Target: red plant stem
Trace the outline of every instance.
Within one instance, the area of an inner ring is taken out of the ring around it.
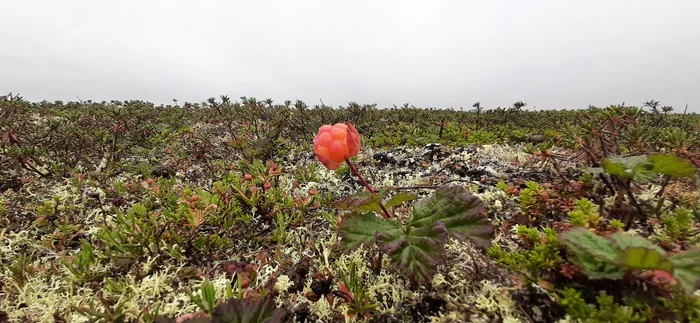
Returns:
[[[376,194],[376,193],[370,184],[366,182],[366,181],[362,176],[357,169],[351,162],[348,157],[345,160],[353,173],[354,174],[359,178],[362,183],[368,190],[371,194]],[[378,203],[384,214],[383,213],[384,218],[391,218],[390,214],[383,204],[380,199]]]

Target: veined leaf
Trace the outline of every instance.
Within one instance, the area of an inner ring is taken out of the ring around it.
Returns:
[[[681,159],[674,155],[664,154],[654,154],[649,156],[649,160],[653,166],[653,171],[660,174],[664,174],[676,178],[680,178],[685,177],[695,179],[697,170],[691,162]]]
[[[453,186],[443,186],[437,189],[432,196],[415,203],[413,212],[408,223],[409,232],[419,228],[431,226],[438,221],[443,223],[450,234],[459,240],[463,241],[467,239],[479,247],[486,248],[490,245],[493,226],[487,216],[484,205],[480,198],[473,195],[463,187],[455,185]]]
[[[673,274],[674,276],[687,293],[692,293],[698,288],[700,288],[700,247],[669,256],[669,259],[673,266]]]
[[[378,232],[382,232],[385,236],[395,236],[400,234],[402,230],[401,225],[399,222],[381,218],[370,212],[362,214],[356,215],[343,220],[341,228],[342,243],[346,249],[353,249],[362,244],[369,244],[373,242]]]
[[[577,255],[583,256],[584,254],[608,263],[615,263],[618,258],[618,252],[613,246],[612,242],[605,238],[597,235],[589,230],[583,228],[579,228],[563,233],[560,237],[561,242]]]
[[[660,270],[671,271],[673,267],[667,258],[664,250],[647,239],[637,236],[632,236],[619,231],[611,236],[616,248],[620,251],[619,259],[620,265],[626,268],[640,270]]]
[[[656,245],[648,239],[638,236],[632,235],[622,232],[618,232],[610,236],[614,244],[617,249],[623,250],[631,248],[644,248],[648,249],[653,250],[660,254],[665,254],[665,251],[660,247]]]
[[[365,191],[349,196],[333,204],[334,208],[342,210],[353,210],[366,212],[369,211],[380,213],[381,209],[378,203],[382,201],[384,197],[388,195],[388,193],[396,189],[392,187],[385,187],[373,194],[369,192]],[[408,201],[415,200],[418,196],[410,193],[400,192],[384,203],[385,207],[389,209],[402,203]]]
[[[384,243],[379,246],[389,254],[393,261],[401,267],[413,282],[422,282],[429,281],[435,270],[436,265],[441,261],[441,256],[448,233],[447,229],[443,223],[438,222],[429,227],[424,227],[413,230],[409,233],[405,233],[399,236],[395,236],[379,233],[377,238]]]
[[[694,249],[682,252],[668,257],[663,249],[644,238],[630,235],[620,232],[613,234],[609,240],[585,229],[574,229],[561,235],[560,239],[576,256],[571,260],[581,267],[584,273],[591,278],[603,278],[620,279],[626,270],[661,270],[672,273],[688,294],[694,292],[700,285],[700,249]]]
[[[487,247],[490,243],[490,236],[494,228],[487,217],[483,202],[477,197],[472,195],[461,186],[445,186],[437,189],[432,196],[417,202],[405,228],[401,224],[398,220],[383,219],[371,213],[367,213],[346,219],[341,229],[343,245],[349,249],[375,241],[407,275],[415,283],[429,280],[437,264],[441,261],[445,243],[449,235],[461,240],[470,239],[476,246]],[[395,204],[413,197],[409,195],[397,195]]]
[[[619,279],[623,277],[624,271],[619,269],[617,265],[616,266],[618,254],[610,241],[584,228],[578,228],[561,234],[560,239],[562,243],[574,253],[574,257],[571,258],[572,262],[580,266],[585,274],[589,277],[595,279]]]
[[[582,255],[576,255],[572,261],[581,267],[583,273],[585,273],[590,279],[611,279],[615,280],[620,279],[625,276],[625,271],[616,265],[615,264],[606,262],[586,254]]]

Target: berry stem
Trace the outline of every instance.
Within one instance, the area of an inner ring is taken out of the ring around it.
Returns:
[[[376,194],[376,193],[370,184],[364,179],[355,166],[351,162],[348,157],[345,160],[353,173],[354,175],[358,177],[361,182],[367,189],[371,194]],[[383,215],[384,218],[391,218],[391,215],[380,200],[378,203],[384,214]]]

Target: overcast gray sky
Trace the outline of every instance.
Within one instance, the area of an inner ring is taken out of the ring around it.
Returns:
[[[477,99],[490,108],[520,100],[538,108],[583,108],[590,104],[602,106],[624,102],[635,106],[653,98],[681,110],[688,102],[690,111],[700,111],[700,1],[601,1],[372,1],[366,0],[344,1],[187,1],[3,0],[0,10],[0,95],[13,91],[33,100],[138,99],[169,104],[173,98],[197,102],[222,94],[282,100],[302,99],[311,104],[345,105],[349,101],[389,106],[406,102],[425,107],[470,107]]]

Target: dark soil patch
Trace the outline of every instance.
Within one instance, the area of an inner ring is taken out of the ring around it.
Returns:
[[[435,316],[439,313],[445,311],[447,305],[446,301],[436,295],[430,294],[425,294],[418,303],[412,306],[411,305],[407,311],[408,316],[412,318],[412,322],[429,322],[428,317]]]

